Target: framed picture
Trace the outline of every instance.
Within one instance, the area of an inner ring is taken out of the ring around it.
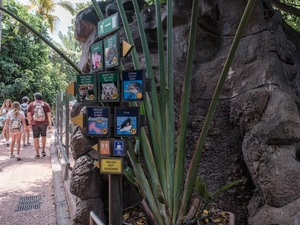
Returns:
[[[97,88],[96,82],[95,75],[91,74],[85,74],[81,75],[77,75],[77,97],[77,101],[80,102],[97,102],[97,92],[96,88]]]
[[[86,135],[89,136],[93,136],[106,137],[110,135],[110,107],[102,107],[98,106],[100,107],[87,107],[86,112],[86,123],[87,131]]]
[[[118,137],[123,137],[138,136],[139,134],[139,107],[116,107],[114,117],[115,115],[115,136]]]
[[[122,101],[144,101],[145,91],[145,71],[143,70],[135,70],[131,71],[122,71],[122,97]]]
[[[91,48],[91,59],[92,63],[91,72],[99,71],[104,69],[103,60],[103,43],[104,42],[100,41],[96,43],[91,45],[90,50]]]
[[[99,92],[98,94],[100,103],[101,102],[118,102],[120,101],[119,94],[120,90],[119,83],[119,72],[117,71],[113,71],[115,72],[107,72],[99,73],[98,76],[98,87]]]
[[[119,34],[117,33],[111,36],[110,36],[103,40],[104,50],[104,55],[105,69],[113,68],[114,67],[119,66],[120,56],[119,52],[120,48],[119,43]]]

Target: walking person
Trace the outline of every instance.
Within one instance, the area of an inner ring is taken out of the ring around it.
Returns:
[[[42,150],[41,152],[43,156],[46,156],[45,148],[46,142],[47,126],[49,130],[50,129],[52,128],[52,121],[50,107],[48,103],[43,101],[43,97],[42,94],[38,92],[34,94],[34,101],[29,104],[27,113],[27,117],[29,125],[32,129],[34,141],[34,146],[36,153],[35,159],[40,157],[39,150],[39,139],[41,135],[42,143]]]
[[[7,148],[9,145],[9,131],[7,128],[5,132],[4,131],[5,124],[7,117],[7,116],[12,107],[12,101],[9,99],[5,99],[1,107],[0,118],[1,121],[3,125],[3,129],[2,133],[6,141]]]
[[[29,146],[32,144],[29,142],[30,136],[30,128],[27,117],[27,113],[29,101],[29,98],[26,96],[25,95],[22,99],[21,110],[23,111],[25,118],[26,125],[27,129],[28,132],[24,132],[22,136],[22,139],[23,147]]]
[[[14,154],[13,154],[15,143],[17,148],[17,153],[16,158],[19,162],[20,159],[21,161],[20,154],[21,136],[24,131],[27,131],[27,127],[25,121],[25,117],[20,107],[20,103],[16,101],[12,103],[12,110],[8,113],[6,122],[3,130],[5,133],[7,129],[8,130],[11,137],[10,154],[9,158],[14,158]]]

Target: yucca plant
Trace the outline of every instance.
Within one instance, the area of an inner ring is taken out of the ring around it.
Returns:
[[[221,74],[201,133],[192,158],[186,178],[184,176],[184,161],[186,145],[186,136],[191,80],[193,58],[195,46],[198,14],[200,0],[194,0],[192,9],[187,60],[185,75],[182,93],[180,117],[177,138],[175,134],[174,98],[173,89],[173,45],[172,39],[173,35],[172,22],[172,1],[167,1],[167,49],[165,53],[164,47],[161,16],[161,1],[155,0],[159,64],[160,84],[160,94],[157,93],[148,45],[142,22],[138,5],[136,0],[132,0],[135,11],[141,39],[148,77],[152,79],[152,90],[146,97],[146,101],[140,105],[142,113],[146,114],[147,122],[147,131],[142,127],[140,137],[136,139],[135,148],[129,143],[128,155],[131,161],[133,173],[129,167],[124,173],[138,188],[144,201],[143,204],[148,208],[155,219],[157,224],[162,225],[181,224],[188,211],[192,193],[194,189],[200,158],[211,120],[212,120],[216,105],[243,32],[256,0],[249,0],[239,26],[227,59]],[[134,44],[130,29],[121,0],[117,0],[118,6],[129,44]],[[137,53],[134,49],[131,53],[135,68],[139,70],[140,66],[138,60]],[[92,0],[100,20],[104,18],[95,0]],[[142,151],[144,168],[139,159],[139,151]],[[165,63],[165,54],[167,57]]]

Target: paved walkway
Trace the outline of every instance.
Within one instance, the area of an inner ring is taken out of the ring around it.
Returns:
[[[64,192],[63,182],[61,177],[61,173],[54,142],[54,131],[49,131],[47,137],[46,150],[47,156],[35,159],[35,153],[33,145],[32,132],[31,135],[31,146],[21,147],[20,155],[21,160],[17,162],[16,158],[8,158],[9,154],[10,148],[6,146],[2,134],[0,137],[0,225],[7,225],[71,225],[69,212]],[[16,156],[16,145],[14,152]],[[31,206],[33,209],[28,210]]]

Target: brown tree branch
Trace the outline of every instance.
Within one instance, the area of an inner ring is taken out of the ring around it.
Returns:
[[[293,7],[289,5],[287,5],[283,3],[278,0],[270,0],[270,2],[272,5],[280,10],[290,14],[292,14],[298,17],[300,17],[300,9]]]

